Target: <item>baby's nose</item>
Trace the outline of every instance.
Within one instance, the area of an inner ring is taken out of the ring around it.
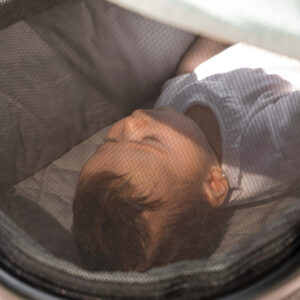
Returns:
[[[135,130],[143,127],[146,126],[147,122],[147,121],[143,119],[138,119],[130,116],[128,117],[127,117],[125,122],[126,124],[127,129],[130,130]]]
[[[147,125],[148,121],[144,119],[139,119],[132,116],[129,116],[125,118],[124,125],[124,130],[123,132],[126,138],[131,139],[135,139],[142,135],[144,130],[143,130]]]

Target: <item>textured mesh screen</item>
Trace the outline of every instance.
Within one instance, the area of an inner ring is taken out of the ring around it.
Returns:
[[[68,1],[24,21],[20,21],[0,31],[0,192],[0,246],[2,267],[23,280],[51,293],[76,299],[115,298],[122,297],[126,299],[167,297],[171,299],[205,299],[227,294],[258,280],[287,260],[298,249],[299,235],[299,113],[300,108],[299,79],[300,65],[298,61],[242,44],[227,45],[168,26],[137,15],[104,1],[89,0],[85,1]]]
[[[26,18],[28,18],[40,12],[48,9],[55,5],[56,5],[64,1],[60,0],[40,1],[35,0],[28,2],[30,1],[18,0],[2,0],[0,4],[0,27],[1,29]]]

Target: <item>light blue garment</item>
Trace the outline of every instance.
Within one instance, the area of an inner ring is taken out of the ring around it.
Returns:
[[[244,202],[261,200],[278,194],[289,188],[300,175],[300,158],[299,154],[300,144],[300,91],[293,91],[290,83],[276,75],[268,75],[261,69],[255,69],[243,68],[221,74],[212,75],[200,81],[194,73],[181,75],[167,81],[163,86],[161,95],[154,106],[169,105],[179,112],[184,113],[192,106],[198,104],[209,107],[217,118],[222,138],[222,150],[223,154],[222,167],[229,181],[230,189],[226,202],[232,205]]]

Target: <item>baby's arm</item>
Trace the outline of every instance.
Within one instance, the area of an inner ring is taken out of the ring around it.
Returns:
[[[186,52],[181,60],[177,69],[176,76],[187,73],[192,73],[197,66],[211,57],[226,49],[230,45],[222,44],[222,43],[198,36]]]
[[[270,125],[274,138],[277,139],[279,147],[283,156],[285,160],[285,163],[290,165],[290,167],[295,169],[300,177],[300,154],[299,156],[300,143],[300,91],[294,91],[285,95],[270,108],[270,112],[267,114],[266,118]]]

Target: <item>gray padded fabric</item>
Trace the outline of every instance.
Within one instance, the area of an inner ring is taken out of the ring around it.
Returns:
[[[121,116],[120,110],[101,94],[97,88],[82,74],[78,72],[76,68],[60,57],[54,49],[50,47],[24,22],[20,22],[0,32],[0,51],[1,55],[0,64],[1,71],[0,76],[1,85],[0,90],[1,113],[0,138],[0,190],[18,181],[23,179],[42,168],[88,136]]]
[[[102,0],[89,0],[85,1],[69,1],[29,20],[28,23],[35,31],[49,46],[54,48],[60,56],[64,58],[91,82],[106,99],[122,108],[123,113],[129,112],[134,108],[154,99],[159,95],[160,88],[166,79],[171,77],[174,73],[180,58],[196,36],[195,35],[155,22]]]
[[[51,7],[60,3],[65,0],[49,0],[45,1],[35,0],[0,0],[0,30],[16,22],[32,16]]]
[[[194,35],[151,21],[102,1],[90,0],[86,1],[69,1],[55,7],[25,22],[22,21],[0,31],[0,83],[0,192],[43,168],[74,146],[90,136],[98,130],[119,119],[135,107],[151,100],[159,93],[161,85],[175,72],[178,61],[194,39]]]

